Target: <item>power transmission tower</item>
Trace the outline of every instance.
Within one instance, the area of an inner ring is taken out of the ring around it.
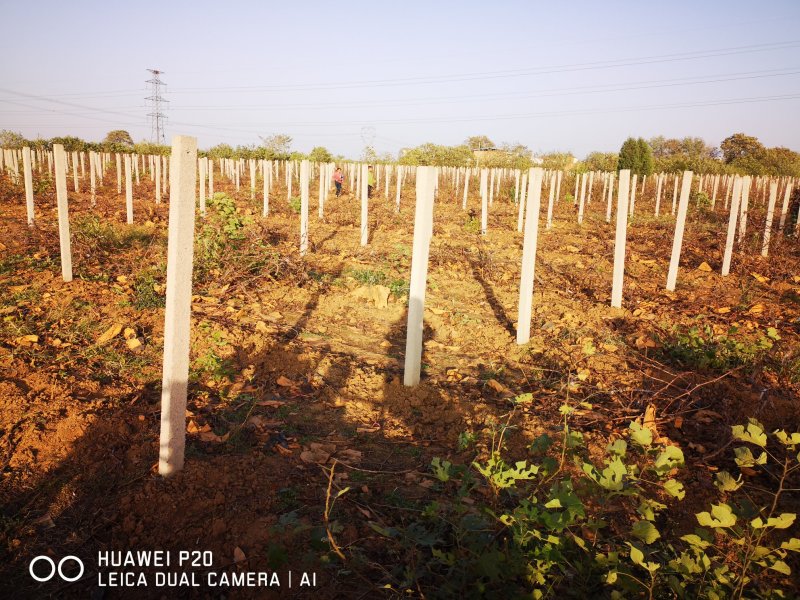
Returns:
[[[151,95],[144,99],[150,101],[151,110],[148,114],[151,119],[151,142],[158,144],[165,145],[165,126],[166,116],[162,111],[162,103],[169,102],[161,96],[161,87],[167,84],[160,79],[160,75],[165,72],[153,69],[147,69],[154,77],[145,82],[151,84]]]

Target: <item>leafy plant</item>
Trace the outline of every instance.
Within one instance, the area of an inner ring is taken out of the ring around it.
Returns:
[[[601,462],[588,459],[581,434],[568,425],[575,408],[565,405],[560,440],[543,434],[531,446],[528,460],[507,461],[503,441],[508,429],[500,424],[493,429],[491,453],[467,467],[436,457],[431,461],[432,488],[442,493],[409,519],[369,524],[383,538],[394,560],[387,589],[417,590],[427,598],[588,597],[709,598],[785,598],[771,574],[789,576],[788,552],[800,552],[800,540],[777,535],[794,524],[795,515],[777,508],[799,466],[800,433],[777,431],[768,436],[757,420],[732,428],[733,437],[747,446],[734,450],[740,469],[761,469],[774,474],[778,489],[767,493],[767,506],[757,506],[758,487],[741,498],[733,498],[746,484],[724,471],[716,475],[721,501],[696,515],[699,528],[681,537],[661,528],[668,503],[682,500],[687,492],[675,476],[685,464],[679,447],[655,442],[653,432],[638,422],[631,423],[626,437],[611,441]]]

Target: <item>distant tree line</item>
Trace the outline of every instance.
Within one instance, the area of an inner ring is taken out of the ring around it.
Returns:
[[[388,153],[380,154],[367,145],[360,160],[375,163],[398,163],[411,166],[492,167],[526,169],[536,164],[548,169],[567,169],[583,172],[595,170],[610,171],[629,169],[640,176],[658,172],[680,172],[686,170],[704,173],[729,173],[800,177],[800,153],[784,147],[767,148],[755,137],[736,132],[722,141],[719,148],[709,145],[700,137],[669,138],[659,136],[646,140],[642,138],[627,138],[618,153],[592,152],[580,161],[570,152],[552,152],[535,155],[525,146],[518,143],[503,143],[497,146],[487,135],[470,136],[461,144],[451,146],[429,143],[401,150],[397,159]],[[51,150],[54,144],[62,144],[66,151],[129,152],[144,154],[168,155],[171,147],[142,141],[136,144],[126,130],[111,130],[101,142],[91,142],[72,136],[28,140],[21,133],[0,129],[0,148],[20,148],[26,145],[33,148]],[[314,147],[308,154],[292,150],[292,138],[284,133],[261,137],[261,144],[231,146],[223,143],[199,151],[199,155],[217,159],[222,158],[281,160],[310,160],[318,162],[343,162],[345,157],[333,154],[323,146]]]

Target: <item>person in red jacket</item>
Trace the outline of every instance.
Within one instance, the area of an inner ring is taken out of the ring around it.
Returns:
[[[334,173],[333,178],[336,188],[336,196],[339,197],[342,191],[342,185],[344,180],[344,176],[341,167],[337,167]]]

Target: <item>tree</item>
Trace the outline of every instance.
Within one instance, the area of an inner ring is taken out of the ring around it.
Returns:
[[[326,148],[321,146],[317,146],[312,149],[309,155],[309,160],[317,162],[326,163],[333,161],[333,156]]]
[[[619,157],[617,153],[592,152],[584,159],[584,163],[589,171],[616,171]]]
[[[3,129],[5,130],[0,130],[0,148],[12,149],[21,148],[27,144],[27,141],[21,133]]]
[[[495,144],[488,136],[482,135],[472,136],[467,138],[464,143],[470,150],[475,150],[484,149],[495,148]]]
[[[743,133],[735,133],[721,142],[720,146],[725,163],[731,164],[738,159],[744,159],[748,158],[757,160],[761,158],[765,149],[756,137],[746,135]]]
[[[112,145],[119,145],[131,147],[134,145],[131,135],[126,130],[113,130],[108,133],[103,140],[103,144]]]
[[[541,160],[541,167],[545,169],[562,170],[567,169],[575,163],[575,156],[570,152],[552,152],[550,153],[540,154],[539,157]]]
[[[275,134],[265,137],[258,136],[261,138],[263,147],[270,153],[276,157],[283,155],[287,157],[291,153],[292,137],[286,134]]]
[[[51,148],[53,144],[61,144],[66,152],[83,151],[87,148],[87,143],[83,140],[74,136],[65,136],[63,137],[55,137],[50,140]]]
[[[645,140],[641,138],[636,139],[632,138],[628,138],[623,144],[619,153],[618,170],[630,169],[632,172],[641,176],[648,175],[653,172],[654,162],[652,150]]]
[[[402,150],[399,162],[405,165],[428,166],[470,166],[473,162],[473,155],[468,145],[452,146],[437,145],[432,143],[426,143],[414,148]]]

